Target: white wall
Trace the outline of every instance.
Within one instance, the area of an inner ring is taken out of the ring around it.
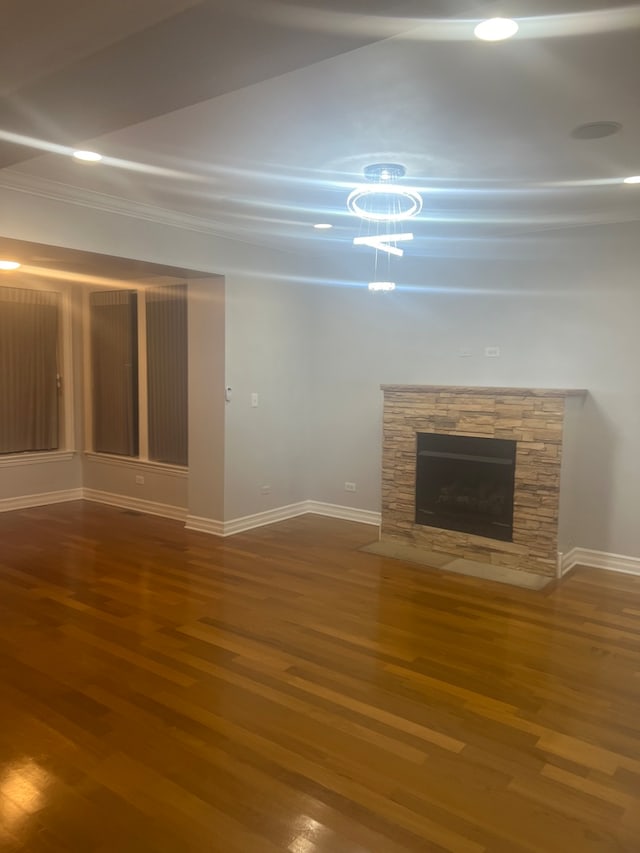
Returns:
[[[580,497],[578,536],[581,547],[640,557],[640,529],[636,520],[640,498],[640,336],[638,332],[640,301],[637,272],[640,262],[640,228],[632,225],[559,234],[474,249],[474,258],[458,250],[454,258],[404,258],[395,269],[414,286],[387,294],[370,294],[365,287],[321,288],[313,296],[314,323],[323,332],[314,336],[312,360],[313,414],[312,499],[373,510],[380,509],[381,429],[382,403],[381,383],[489,385],[586,388],[589,392],[580,432]],[[500,346],[501,358],[485,358],[484,346]],[[356,482],[358,491],[353,495],[344,491],[344,480]],[[363,267],[351,271],[366,282],[368,270]],[[471,349],[472,357],[459,357],[460,348]]]
[[[109,458],[105,455],[91,454],[83,457],[83,471],[82,484],[85,489],[100,493],[102,497],[112,495],[118,495],[132,498],[136,501],[148,502],[177,510],[186,510],[188,503],[188,480],[187,471],[169,466],[141,463],[134,459]],[[136,482],[136,477],[143,477],[144,483]]]
[[[225,402],[224,398],[225,378],[225,281],[223,277],[189,281],[188,289],[188,452],[189,458],[188,511],[190,518],[224,520],[225,484]]]
[[[307,478],[309,377],[309,353],[310,321],[307,286],[279,279],[277,275],[272,279],[256,276],[236,279],[227,292],[227,380],[232,389],[232,400],[227,406],[226,437],[226,470],[225,518],[232,519],[299,502],[308,498],[310,485]],[[252,393],[258,393],[258,407],[251,407]],[[268,496],[260,493],[263,486],[271,487]]]
[[[225,464],[224,519],[231,519],[309,498],[374,511],[380,509],[381,383],[467,384],[588,388],[590,395],[585,406],[579,450],[581,476],[578,533],[580,547],[640,557],[640,530],[636,518],[640,495],[640,385],[637,375],[640,359],[640,288],[636,286],[640,254],[640,231],[634,224],[535,235],[523,239],[454,244],[448,257],[418,257],[413,247],[396,267],[410,287],[391,294],[371,294],[363,287],[331,287],[330,280],[368,281],[367,253],[346,255],[339,263],[305,259],[303,263],[286,255],[193,232],[0,189],[0,232],[7,236],[193,268],[225,276],[226,383],[233,388],[233,401],[225,407]],[[304,283],[303,274],[327,278],[325,287]],[[501,346],[501,358],[484,358],[484,346]],[[345,479],[357,483],[357,493],[344,492]],[[251,392],[259,393],[259,407],[250,408]],[[472,357],[460,358],[459,349],[471,349]],[[271,485],[271,495],[260,494],[261,485]]]
[[[208,302],[209,329],[202,313],[190,311],[190,323],[190,482],[155,471],[145,474],[145,485],[135,484],[136,466],[86,458],[84,462],[85,487],[134,498],[185,507],[190,515],[224,521],[306,499],[308,490],[302,450],[306,433],[306,357],[302,353],[308,347],[302,291],[296,284],[304,268],[301,259],[267,249],[218,238],[213,235],[174,227],[0,188],[0,235],[224,275],[222,303]],[[232,403],[219,407],[226,384],[233,387]],[[259,408],[250,407],[251,392],[259,393]],[[269,495],[260,494],[263,484],[272,487]],[[196,401],[206,402],[204,413]],[[196,286],[207,288],[205,279]],[[222,411],[223,423],[216,420]]]

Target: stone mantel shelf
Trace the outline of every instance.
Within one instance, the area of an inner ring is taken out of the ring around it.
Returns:
[[[410,385],[381,384],[380,388],[384,392],[439,394],[447,393],[468,395],[513,396],[522,397],[526,396],[543,397],[561,397],[584,396],[589,392],[585,389],[557,389],[505,387],[460,386]]]

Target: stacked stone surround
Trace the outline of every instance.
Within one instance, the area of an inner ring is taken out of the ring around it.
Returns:
[[[558,528],[565,397],[587,393],[579,390],[435,386],[384,385],[384,418],[381,537],[462,558],[550,576],[555,576],[558,556]],[[417,432],[510,439],[516,441],[513,542],[504,542],[473,534],[428,527],[415,523],[415,489]]]

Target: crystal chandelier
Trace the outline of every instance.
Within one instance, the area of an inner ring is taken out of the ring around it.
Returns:
[[[366,246],[374,250],[374,277],[368,286],[370,291],[390,291],[396,287],[390,275],[391,257],[403,257],[404,251],[398,244],[413,240],[413,234],[400,224],[420,214],[423,199],[417,190],[397,183],[406,173],[405,166],[393,163],[375,163],[364,168],[365,183],[355,187],[347,198],[347,209],[361,221],[361,233],[353,239],[353,246]]]

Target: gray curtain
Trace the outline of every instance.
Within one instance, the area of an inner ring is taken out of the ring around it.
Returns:
[[[138,456],[138,400],[137,307],[136,292],[120,290],[90,293],[90,309],[94,451],[127,456]]]
[[[57,293],[6,287],[0,288],[0,453],[8,453],[52,450],[58,448],[58,390],[57,383],[58,323],[59,307]]]
[[[171,285],[148,290],[146,294],[148,415],[149,459],[179,465],[188,465],[188,384],[187,290],[186,285]]]

